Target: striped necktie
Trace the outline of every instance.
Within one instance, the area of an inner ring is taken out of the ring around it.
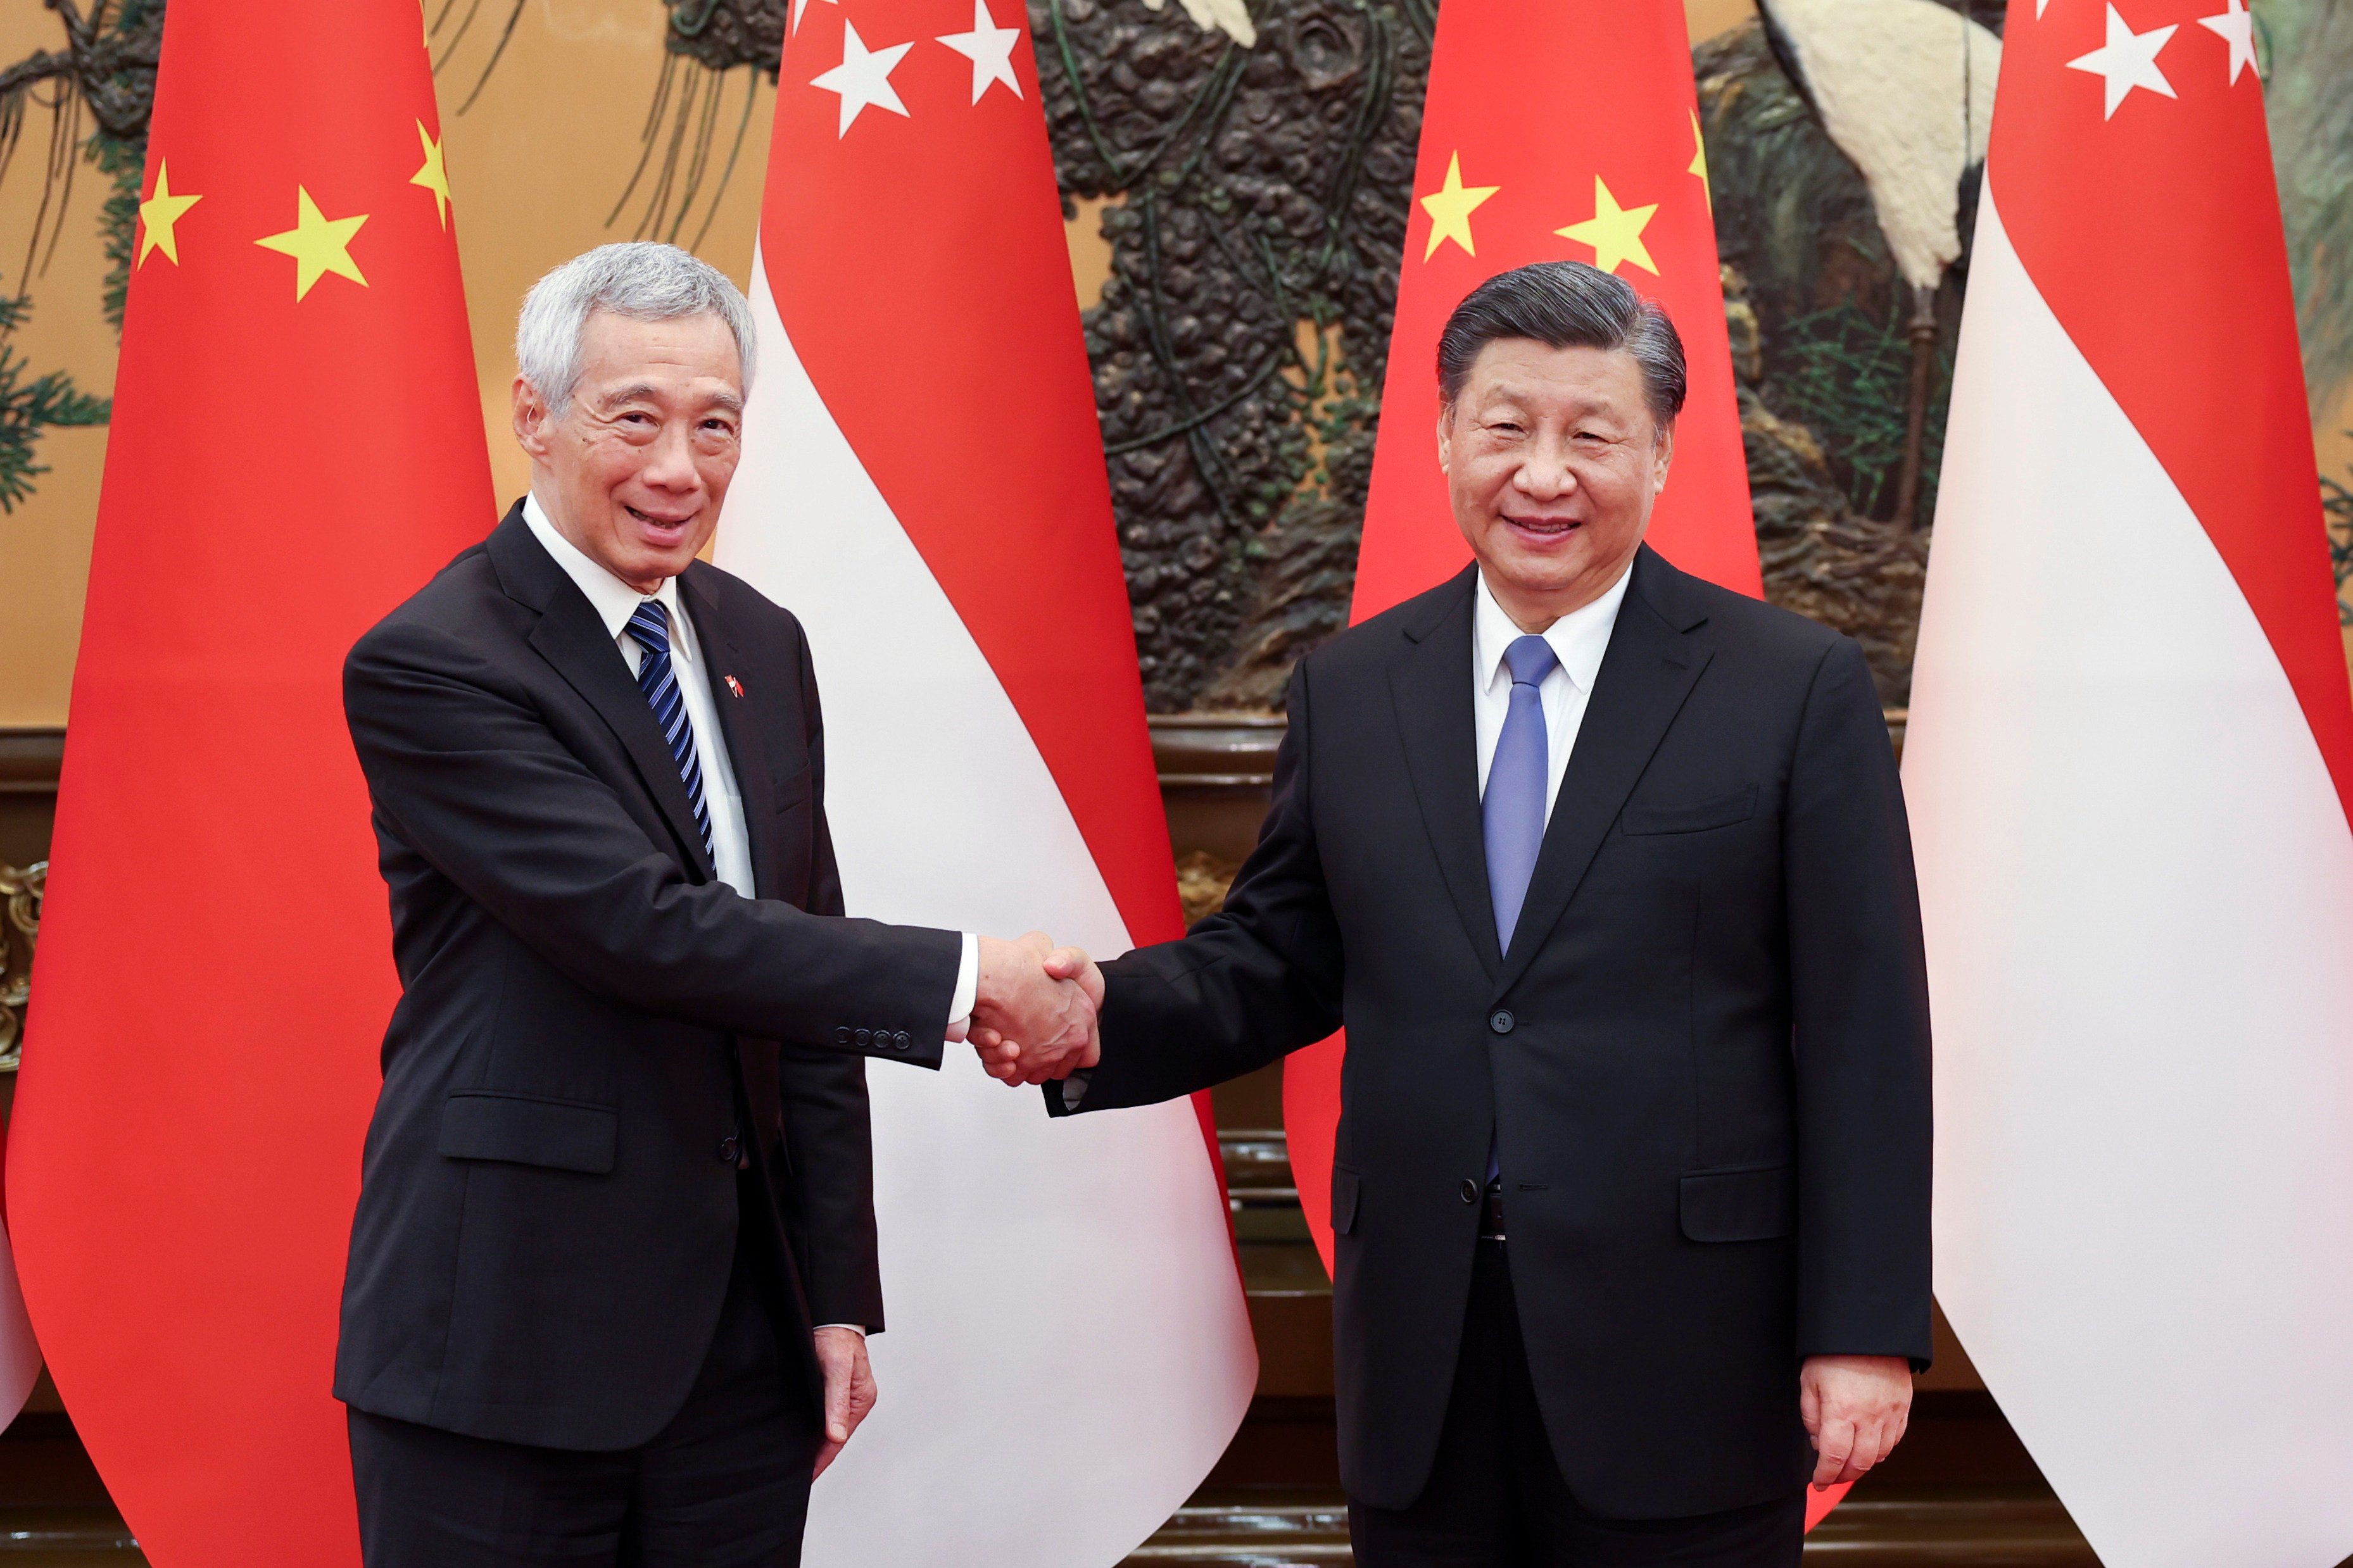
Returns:
[[[657,599],[639,603],[626,627],[644,650],[637,679],[679,769],[709,863],[715,866],[711,825],[693,729],[673,667],[667,610]]]

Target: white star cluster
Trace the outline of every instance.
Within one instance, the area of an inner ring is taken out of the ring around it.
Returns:
[[[810,85],[837,94],[839,100],[838,136],[846,136],[862,110],[872,107],[910,119],[912,114],[891,81],[891,76],[915,46],[915,40],[870,49],[851,22],[844,18],[842,62],[810,79]],[[1011,57],[1023,34],[1020,26],[997,26],[986,0],[973,0],[973,25],[969,31],[939,36],[933,40],[963,57],[971,67],[971,105],[978,105],[990,88],[1000,84],[1017,99],[1025,97]],[[793,24],[796,28],[810,0],[794,0]]]

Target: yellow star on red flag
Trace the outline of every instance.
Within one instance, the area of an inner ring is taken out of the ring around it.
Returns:
[[[160,247],[171,262],[177,266],[175,223],[203,197],[199,195],[174,195],[169,188],[167,162],[160,161],[153,194],[139,204],[138,214],[142,228],[136,263],[142,266],[151,251]]]
[[[441,226],[446,231],[448,210],[451,201],[444,158],[443,145],[430,135],[420,121],[417,126],[424,158],[423,163],[407,183],[425,188],[433,195]]]
[[[1431,218],[1432,226],[1425,251],[1427,261],[1443,241],[1452,239],[1468,254],[1476,255],[1470,221],[1470,214],[1498,192],[1500,186],[1465,187],[1461,183],[1459,152],[1450,155],[1450,164],[1440,190],[1419,198],[1419,204]]]
[[[1689,111],[1694,147],[1694,159],[1685,171],[1699,178],[1703,185],[1704,196],[1712,214],[1712,184],[1709,176],[1703,133],[1695,111]]]
[[[366,287],[366,280],[349,253],[349,243],[370,215],[334,219],[326,218],[305,189],[298,184],[298,217],[295,228],[255,240],[256,245],[293,257],[297,263],[296,299],[300,301],[323,275],[332,272]]]
[[[1641,237],[1657,208],[1657,203],[1632,208],[1622,207],[1600,176],[1595,176],[1595,217],[1555,231],[1556,235],[1594,247],[1596,255],[1593,264],[1599,270],[1614,273],[1618,267],[1628,260],[1656,276],[1659,271]]]

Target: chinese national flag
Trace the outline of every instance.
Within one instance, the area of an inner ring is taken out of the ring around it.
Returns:
[[[1688,401],[1678,421],[1673,465],[1646,540],[1680,568],[1750,595],[1762,593],[1684,15],[1680,0],[1481,0],[1443,7],[1438,22],[1352,614],[1360,622],[1439,584],[1472,560],[1452,516],[1436,455],[1436,347],[1446,319],[1464,297],[1491,276],[1539,260],[1581,260],[1611,272],[1665,307],[1682,337],[1688,363]],[[1343,1039],[1339,1036],[1287,1059],[1283,1099],[1292,1163],[1312,1231],[1330,1267],[1329,1179],[1339,1107]]]
[[[299,18],[273,0],[174,0],[166,24],[28,1033],[8,1157],[9,1226],[33,1321],[68,1411],[149,1560],[170,1568],[324,1568],[358,1560],[343,1413],[329,1394],[340,1285],[382,1032],[397,991],[364,786],[341,716],[340,666],[353,639],[491,524],[492,500],[421,16],[414,0],[344,0],[329,17]]]

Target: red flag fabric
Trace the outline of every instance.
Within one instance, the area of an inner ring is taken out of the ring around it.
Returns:
[[[1656,505],[1647,540],[1683,569],[1751,595],[1761,588],[1683,9],[1677,0],[1486,0],[1442,9],[1438,25],[1351,617],[1360,622],[1440,582],[1472,559],[1453,519],[1435,453],[1437,340],[1451,311],[1482,280],[1515,267],[1545,260],[1581,260],[1611,271],[1667,309],[1686,348],[1689,388],[1669,480]],[[1344,1045],[1339,1037],[1289,1058],[1284,1077],[1285,1117],[1293,1169],[1315,1241],[1330,1268],[1329,1189]]]
[[[2334,1563],[2353,1548],[2353,1347],[2343,1319],[2353,1283],[2353,1068],[2341,978],[2353,939],[2353,712],[2322,523],[2253,18],[2239,0],[2036,0],[2010,9],[1956,371],[1905,755],[1937,1043],[1936,1293],[1971,1359],[2105,1564]],[[2241,1366],[2248,1345],[2294,1375],[2248,1381]]]
[[[342,1409],[329,1394],[340,1285],[381,1036],[397,991],[364,786],[341,716],[340,666],[353,639],[492,521],[492,499],[422,20],[414,0],[348,0],[315,25],[294,25],[272,0],[174,0],[165,28],[109,447],[8,1170],[9,1211],[26,1300],[59,1391],[101,1475],[151,1561],[175,1568],[318,1568],[359,1561]]]
[[[804,620],[825,699],[828,813],[849,913],[1007,935],[1037,927],[1104,957],[1181,932],[1094,405],[1026,16],[1018,0],[860,0],[849,5],[797,4],[785,49],[752,297],[762,353],[716,556]],[[1010,1095],[960,1051],[939,1075],[871,1074],[880,1239],[892,1328],[873,1343],[881,1403],[813,1496],[807,1551],[811,1562],[1090,1568],[1122,1558],[1169,1517],[1223,1451],[1247,1406],[1257,1371],[1214,1152],[1195,1106],[1180,1103],[1045,1122],[1033,1091]],[[1006,1485],[1004,1455],[1085,1455],[1082,1487]]]

